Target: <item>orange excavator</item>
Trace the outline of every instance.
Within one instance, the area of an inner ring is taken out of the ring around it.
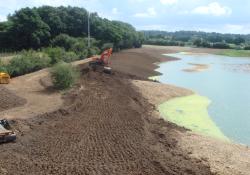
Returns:
[[[94,71],[99,70],[103,71],[104,73],[111,74],[112,72],[112,70],[110,66],[110,58],[112,54],[113,50],[112,48],[106,50],[99,56],[101,57],[97,56],[93,56],[91,62],[90,60],[89,65]]]

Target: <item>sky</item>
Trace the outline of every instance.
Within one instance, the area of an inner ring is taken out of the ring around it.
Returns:
[[[13,14],[17,10],[24,7],[36,7],[44,5],[57,6],[74,6],[83,7],[92,12],[97,12],[99,16],[113,20],[119,20],[130,23],[138,30],[161,30],[170,31],[189,30],[224,33],[231,33],[250,34],[250,0],[120,0],[122,1],[116,0],[0,0],[0,21],[5,21],[8,14]]]

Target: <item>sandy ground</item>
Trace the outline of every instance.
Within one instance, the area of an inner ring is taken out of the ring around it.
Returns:
[[[62,95],[60,92],[55,91],[52,87],[52,83],[50,79],[49,73],[49,69],[43,69],[43,70],[15,78],[11,79],[11,83],[7,85],[1,85],[0,88],[6,89],[11,93],[7,93],[1,90],[0,94],[4,94],[0,97],[5,99],[0,102],[6,105],[1,105],[0,110],[0,118],[11,119],[27,119],[46,112],[51,112],[59,108],[63,104],[63,100],[61,99]],[[85,60],[77,61],[71,64],[76,65],[83,64],[89,61],[88,59]],[[6,108],[7,105],[12,107]],[[3,111],[1,108],[7,109]],[[12,94],[16,95],[14,98]],[[11,96],[13,97],[8,97]]]
[[[4,86],[13,95],[19,96],[19,100],[27,100],[23,106],[16,107],[0,112],[0,117],[6,116],[12,119],[12,125],[18,136],[16,143],[0,145],[1,152],[0,165],[0,174],[24,174],[91,174],[95,175],[126,174],[134,175],[145,174],[151,175],[182,174],[237,174],[249,172],[248,155],[249,150],[245,147],[231,144],[225,145],[224,143],[189,132],[185,129],[160,119],[155,106],[170,98],[191,94],[191,91],[169,85],[163,85],[145,80],[148,76],[159,75],[154,70],[157,66],[152,63],[169,60],[174,60],[174,58],[166,58],[160,54],[174,52],[174,48],[156,48],[147,46],[141,49],[133,49],[114,54],[112,58],[112,64],[115,74],[111,75],[88,71],[82,66],[82,76],[77,85],[71,90],[62,94],[50,88],[51,82],[48,76],[49,71],[45,70],[14,79],[11,84]],[[222,152],[225,147],[227,151]],[[220,156],[211,156],[216,154]]]
[[[209,65],[205,64],[199,64],[189,63],[189,65],[193,66],[190,68],[183,69],[183,71],[188,72],[201,72],[206,70],[209,69]]]

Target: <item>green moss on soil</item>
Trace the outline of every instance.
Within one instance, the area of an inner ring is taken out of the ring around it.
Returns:
[[[205,134],[206,135],[229,141],[229,140],[221,131],[212,120],[208,113],[207,109],[211,101],[207,98],[196,94],[188,96],[177,98],[168,101],[160,105],[159,106],[158,108],[162,116],[167,120],[192,130],[193,131]]]
[[[158,81],[159,81],[159,76],[151,76],[153,77],[148,77],[149,80]]]

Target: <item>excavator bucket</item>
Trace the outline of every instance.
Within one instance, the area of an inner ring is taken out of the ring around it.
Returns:
[[[0,72],[0,84],[9,84],[10,82],[10,75],[6,73]]]

